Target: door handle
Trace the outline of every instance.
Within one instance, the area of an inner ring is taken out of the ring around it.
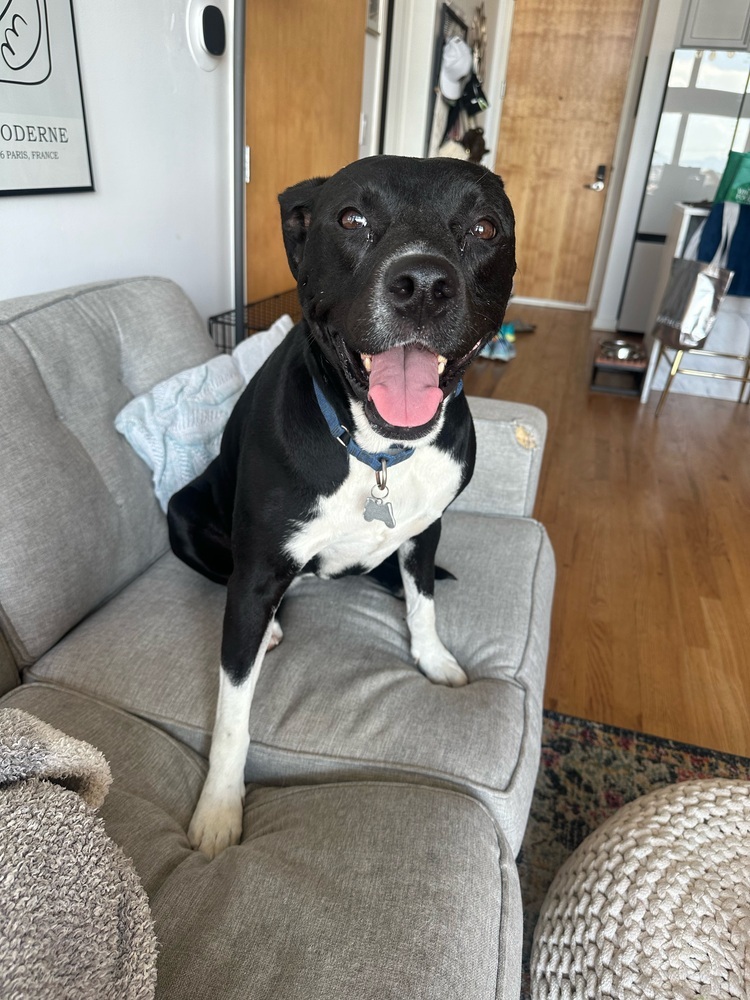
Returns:
[[[601,191],[605,188],[606,172],[606,165],[600,164],[597,168],[594,183],[584,184],[584,188],[595,191]]]

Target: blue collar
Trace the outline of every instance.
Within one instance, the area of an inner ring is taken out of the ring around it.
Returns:
[[[339,420],[333,407],[323,393],[317,381],[313,378],[313,383],[318,404],[333,437],[337,439],[345,448],[349,454],[378,472],[382,470],[384,461],[387,468],[410,458],[415,449],[398,446],[398,450],[375,453],[365,451],[355,442],[348,429]]]
[[[386,469],[390,467],[404,461],[412,456],[414,449],[403,446],[394,446],[394,450],[375,453],[366,451],[358,445],[345,425],[341,424],[333,407],[324,394],[317,381],[313,379],[314,388],[318,404],[327,424],[331,434],[347,451],[352,456],[370,467],[377,472],[381,472],[384,462]],[[453,394],[458,396],[462,390],[462,381],[460,381]]]

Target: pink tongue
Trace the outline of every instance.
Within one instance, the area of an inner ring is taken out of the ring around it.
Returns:
[[[402,427],[419,426],[429,421],[435,414],[444,396],[438,386],[437,356],[428,351],[414,346],[401,346],[372,356],[369,396],[383,419],[393,426]]]

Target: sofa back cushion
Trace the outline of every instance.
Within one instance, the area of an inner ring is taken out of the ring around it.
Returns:
[[[196,311],[179,287],[165,279],[139,278],[85,286],[0,303],[0,626],[20,667],[33,662],[88,613],[149,566],[168,546],[165,520],[153,493],[150,472],[114,427],[114,417],[131,398],[179,370],[202,363],[217,353]]]

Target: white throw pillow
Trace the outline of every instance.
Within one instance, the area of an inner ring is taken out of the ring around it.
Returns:
[[[281,317],[267,330],[254,334],[241,342],[232,352],[232,356],[237,364],[246,382],[250,380],[266,359],[283,340],[294,324],[290,316],[286,314]]]
[[[155,495],[165,513],[171,496],[205,470],[219,452],[224,427],[233,408],[249,380],[283,339],[293,324],[289,316],[283,316],[268,330],[254,335],[241,343],[231,355],[222,354],[199,366],[179,372],[131,400],[115,417],[115,426],[152,471]]]

